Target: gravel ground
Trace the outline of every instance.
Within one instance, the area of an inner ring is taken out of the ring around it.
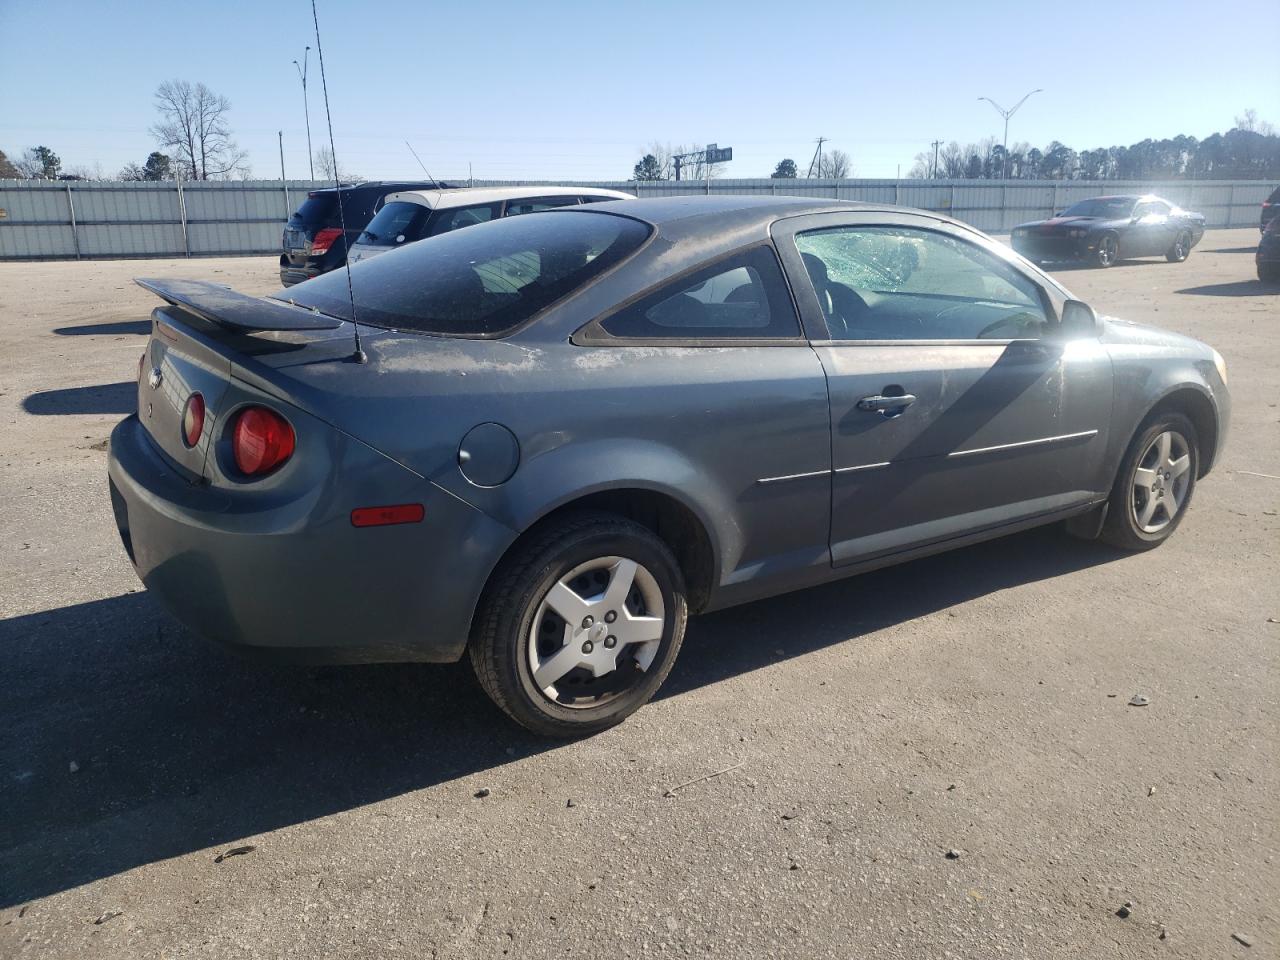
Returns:
[[[1187,263],[1139,262],[1060,275],[1097,309],[1206,338],[1228,358],[1236,412],[1225,460],[1203,484],[1179,533],[1156,553],[1130,557],[1041,530],[696,620],[663,696],[618,729],[572,745],[540,743],[503,720],[461,665],[313,669],[255,666],[197,641],[161,614],[135,581],[112,524],[104,474],[107,433],[128,410],[151,297],[128,282],[133,275],[198,276],[265,293],[277,285],[272,259],[0,264],[0,663],[0,957],[646,957],[657,954],[816,958],[1274,957],[1280,954],[1278,653],[1280,649],[1280,295],[1253,282],[1254,230],[1210,232]],[[735,766],[666,797],[666,788]]]

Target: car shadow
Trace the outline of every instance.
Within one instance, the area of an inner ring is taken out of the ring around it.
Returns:
[[[137,411],[137,383],[130,381],[117,383],[58,389],[34,393],[25,398],[22,405],[26,412],[36,415],[100,414],[126,415]]]
[[[1171,266],[1170,262],[1160,257],[1159,259],[1122,259],[1117,261],[1109,268],[1103,268],[1094,262],[1074,261],[1052,262],[1045,263],[1044,269],[1052,273],[1063,272],[1114,270],[1119,268],[1132,267]]]
[[[1257,247],[1255,246],[1238,247],[1230,248],[1219,248],[1203,251],[1206,253],[1232,254],[1241,254],[1246,253],[1251,254],[1256,253]]]
[[[137,335],[144,336],[151,333],[151,320],[141,321],[123,321],[94,323],[54,328],[52,333],[63,336],[126,335]]]
[[[1203,296],[1236,297],[1267,295],[1274,295],[1280,292],[1280,285],[1263,283],[1257,279],[1205,285],[1181,289],[1174,292],[1181,294]]]
[[[145,592],[139,592],[0,621],[0,654],[6,665],[5,697],[0,702],[0,809],[0,907],[16,905],[163,859],[222,846],[277,829],[502,767],[559,747],[509,723],[486,699],[464,664],[311,668],[258,665],[198,640],[168,618]],[[662,697],[672,697],[941,610],[990,592],[1107,562],[1120,554],[1046,528],[695,619]]]

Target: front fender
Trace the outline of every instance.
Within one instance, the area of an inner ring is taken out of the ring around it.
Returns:
[[[1230,417],[1230,396],[1211,358],[1188,356],[1158,360],[1130,347],[1118,352],[1113,350],[1116,389],[1111,440],[1108,460],[1116,468],[1142,422],[1158,407],[1176,400],[1180,405],[1187,406],[1201,434],[1211,430],[1212,436],[1200,438],[1208,442],[1201,452],[1201,477],[1217,462],[1224,444]]]

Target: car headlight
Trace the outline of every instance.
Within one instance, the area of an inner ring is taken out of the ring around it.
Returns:
[[[1227,383],[1227,369],[1225,360],[1221,354],[1213,348],[1212,353],[1214,364],[1221,379],[1224,385]]]
[[[1024,228],[1015,228],[1012,235],[1015,237],[1021,237],[1025,236],[1028,231]]]
[[[1072,229],[1069,234],[1071,238],[1079,239],[1085,237],[1088,232],[1084,229]]]

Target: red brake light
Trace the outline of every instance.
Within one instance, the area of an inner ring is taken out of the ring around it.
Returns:
[[[233,430],[232,445],[236,466],[243,473],[250,476],[258,476],[274,470],[290,458],[295,448],[295,436],[292,427],[282,416],[264,407],[252,406],[244,409],[237,416]]]
[[[311,255],[321,255],[328,252],[334,241],[343,234],[341,228],[325,228],[318,231],[312,242]]]
[[[182,420],[182,427],[184,443],[189,448],[196,446],[202,434],[205,416],[205,405],[202,395],[198,392],[192,394],[188,399],[184,408]]]

